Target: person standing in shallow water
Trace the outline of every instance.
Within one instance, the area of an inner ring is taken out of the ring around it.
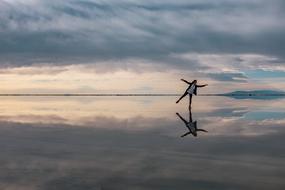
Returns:
[[[184,93],[176,102],[177,103],[179,103],[181,99],[182,99],[187,95],[189,95],[189,108],[191,107],[192,101],[192,97],[193,93],[195,95],[197,95],[197,88],[199,87],[203,87],[207,86],[207,84],[203,85],[199,85],[197,84],[197,80],[193,80],[192,82],[189,82],[183,79],[181,79],[181,80],[189,85],[189,86]]]

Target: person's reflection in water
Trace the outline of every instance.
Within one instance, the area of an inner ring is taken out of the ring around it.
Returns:
[[[192,117],[191,106],[189,109],[189,121],[187,121],[178,113],[176,113],[178,117],[182,120],[189,131],[189,132],[186,133],[181,136],[182,137],[184,137],[190,134],[191,134],[196,137],[197,137],[197,133],[198,131],[205,132],[209,132],[207,131],[206,130],[197,128],[197,121],[194,121],[193,123]]]

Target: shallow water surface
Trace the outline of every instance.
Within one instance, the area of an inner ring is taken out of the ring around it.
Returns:
[[[132,189],[260,189],[285,189],[285,118],[285,99],[269,100],[242,100],[223,97],[194,97],[192,107],[189,111],[186,99],[175,105],[176,97],[1,97],[0,114],[0,189],[9,190],[19,189],[24,190],[44,189],[48,190],[109,189],[119,190]],[[192,127],[197,127],[197,131],[190,133],[186,125],[190,121]]]

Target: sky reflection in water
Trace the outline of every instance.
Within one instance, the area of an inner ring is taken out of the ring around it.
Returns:
[[[192,119],[197,122],[197,127],[209,132],[198,132],[197,138],[189,134],[183,138],[179,137],[187,132],[184,123],[175,115],[176,111],[187,120],[189,112],[186,100],[176,105],[176,97],[97,97],[27,98],[16,98],[2,97],[0,108],[0,148],[1,152],[0,159],[0,189],[20,189],[24,190],[43,189],[117,189],[249,189],[281,189],[285,188],[284,139],[285,131],[284,106],[285,100],[236,100],[224,97],[194,97],[192,108]]]

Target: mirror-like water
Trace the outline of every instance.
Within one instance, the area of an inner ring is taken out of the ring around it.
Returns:
[[[58,189],[76,190],[81,189],[185,189],[285,189],[285,150],[284,146],[285,128],[285,99],[269,100],[242,100],[223,97],[194,97],[192,109],[188,110],[187,100],[183,100],[179,105],[175,104],[176,97],[35,97],[2,97],[0,108],[0,189],[19,189],[24,190],[45,189],[49,190]]]

